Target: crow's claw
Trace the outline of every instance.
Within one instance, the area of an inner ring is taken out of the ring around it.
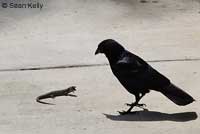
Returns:
[[[140,107],[146,107],[146,104],[138,104],[135,106]]]
[[[124,111],[119,111],[117,112],[121,115],[125,115],[130,113],[132,112],[126,111],[122,110]]]
[[[141,104],[129,103],[125,103],[125,105],[130,106],[145,107],[146,107],[146,104]]]
[[[125,103],[126,106],[131,106],[133,104],[131,103]]]
[[[125,103],[125,105],[130,106],[137,106],[137,104],[133,103]]]

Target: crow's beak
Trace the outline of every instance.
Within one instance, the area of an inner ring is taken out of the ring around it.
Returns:
[[[99,54],[100,52],[101,51],[97,48],[96,52],[95,50],[95,55]]]

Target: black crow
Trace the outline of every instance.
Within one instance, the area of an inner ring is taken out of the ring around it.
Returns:
[[[157,71],[141,58],[138,56],[128,51],[121,45],[119,43],[112,39],[106,39],[99,44],[97,49],[95,53],[95,55],[101,53],[105,54],[109,62],[111,69],[113,73],[124,87],[127,91],[135,96],[135,102],[134,102],[130,104],[126,104],[131,107],[126,111],[123,111],[119,113],[122,114],[130,113],[133,107],[136,106],[141,107],[145,105],[146,104],[139,104],[140,99],[147,93],[151,90],[157,91],[162,93],[163,94],[173,102],[178,105],[183,106],[191,103],[194,101],[193,97],[188,94],[181,89],[176,86],[172,83],[171,83],[169,79]]]

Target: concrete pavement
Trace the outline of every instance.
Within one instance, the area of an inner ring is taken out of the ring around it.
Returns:
[[[200,74],[199,69],[200,63],[186,62],[175,62],[171,63],[156,63],[152,65],[169,77],[170,77],[172,81],[184,89],[194,97],[197,101],[185,107],[180,107],[175,105],[164,96],[159,93],[152,91],[142,99],[141,103],[146,103],[149,110],[149,112],[140,112],[134,115],[124,116],[119,116],[117,111],[128,109],[124,104],[133,101],[134,97],[126,92],[116,79],[113,76],[108,66],[84,68],[62,69],[52,70],[34,71],[2,72],[0,73],[1,97],[1,105],[2,107],[0,111],[1,116],[0,123],[0,127],[1,133],[17,134],[26,133],[32,134],[37,133],[62,133],[60,134],[68,133],[72,134],[77,133],[95,133],[99,134],[106,133],[157,133],[174,133],[176,132],[198,134],[199,130],[199,124],[200,120],[195,116],[199,116],[199,106],[198,83]],[[70,85],[77,85],[77,98],[67,97],[62,97],[54,99],[45,100],[57,105],[44,105],[36,102],[35,99],[37,96],[52,90],[67,88]],[[184,66],[184,68],[177,68],[180,66]],[[142,109],[134,109],[138,111]],[[194,71],[188,70],[188,68]]]

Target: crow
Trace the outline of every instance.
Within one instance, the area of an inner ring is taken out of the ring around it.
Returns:
[[[116,41],[112,39],[107,39],[99,43],[97,50],[95,51],[95,55],[102,53],[106,56],[109,62],[112,71],[119,81],[127,91],[135,96],[135,102],[126,105],[131,107],[126,111],[118,112],[121,114],[125,114],[130,113],[133,108],[133,107],[137,106],[138,107],[142,107],[146,105],[144,104],[139,104],[139,102],[144,95],[152,90],[160,92],[166,96],[169,99],[176,104],[180,106],[184,106],[193,102],[194,101],[193,97],[172,83],[171,83],[169,79],[160,73],[152,67],[140,57],[132,53],[127,50],[121,45]]]

